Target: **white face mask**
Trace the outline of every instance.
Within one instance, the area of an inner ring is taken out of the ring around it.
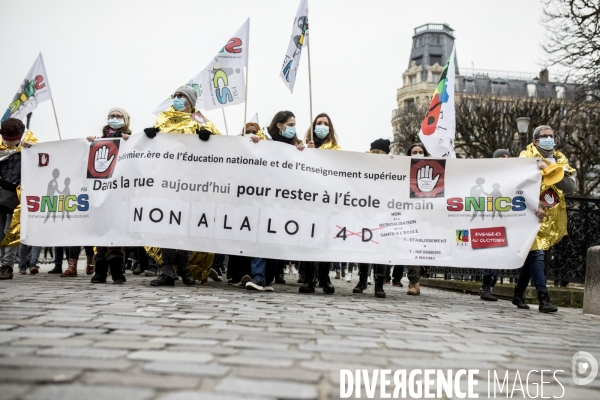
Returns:
[[[424,158],[424,154],[415,154],[410,157],[417,158]]]

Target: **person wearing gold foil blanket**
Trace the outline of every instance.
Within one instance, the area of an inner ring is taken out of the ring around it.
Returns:
[[[533,133],[533,142],[527,146],[526,150],[521,152],[520,157],[536,158],[543,177],[540,190],[540,201],[538,210],[536,214],[542,223],[530,251],[520,272],[513,296],[512,303],[519,308],[529,309],[523,298],[524,291],[531,279],[538,293],[539,307],[539,312],[548,313],[559,310],[550,301],[548,290],[546,285],[545,266],[545,251],[560,241],[567,233],[567,217],[565,195],[574,192],[576,183],[576,170],[571,167],[565,155],[555,149],[555,135],[553,130],[550,126],[544,125],[536,128]]]
[[[158,132],[185,134],[197,134],[200,140],[207,141],[212,134],[219,135],[221,134],[214,124],[203,117],[195,107],[198,95],[194,88],[190,86],[182,86],[172,95],[173,105],[167,110],[160,113],[154,127],[144,129],[146,136],[151,139],[155,137]],[[184,250],[161,248],[162,264],[162,272],[159,277],[151,282],[151,286],[175,286],[175,267],[183,283],[188,286],[194,285],[195,281],[189,269],[189,263],[190,251]]]
[[[1,260],[0,275],[0,280],[13,279],[13,269],[20,242],[20,199],[21,167],[21,153],[22,147],[29,147],[37,140],[31,131],[27,130],[23,122],[15,118],[9,118],[1,123],[0,130],[1,139],[0,146],[0,225],[2,238],[0,245],[4,250]]]

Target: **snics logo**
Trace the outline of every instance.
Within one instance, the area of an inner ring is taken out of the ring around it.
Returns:
[[[513,198],[507,197],[500,197],[496,198],[490,197],[478,197],[480,198],[470,197],[463,198],[457,197],[449,198],[447,201],[447,210],[455,212],[466,211],[497,211],[502,212],[511,211],[523,211],[526,209],[525,198],[521,196],[518,196]]]

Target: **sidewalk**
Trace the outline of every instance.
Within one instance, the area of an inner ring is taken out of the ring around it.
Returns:
[[[600,377],[587,386],[576,386],[571,378],[571,359],[576,351],[587,351],[600,360],[600,318],[582,314],[581,309],[561,308],[556,315],[540,314],[535,305],[528,311],[519,310],[507,301],[483,302],[476,296],[423,287],[421,297],[406,296],[406,289],[386,285],[387,300],[373,297],[373,285],[362,296],[350,293],[356,281],[333,280],[336,290],[335,295],[324,295],[319,288],[315,295],[301,295],[292,275],[286,275],[289,285],[275,285],[276,293],[249,292],[223,283],[186,287],[178,281],[175,288],[159,289],[148,286],[150,278],[128,274],[126,285],[91,285],[85,274],[71,279],[45,274],[50,266],[45,266],[39,275],[16,276],[12,281],[0,281],[0,399],[129,400],[337,399],[340,395],[340,369],[467,369],[479,369],[479,398],[487,398],[487,373],[494,370],[501,377],[509,370],[511,388],[518,369],[525,386],[525,375],[531,370],[564,370],[557,375],[566,392],[564,399],[598,399],[600,391]],[[545,374],[544,396],[560,396],[562,390],[552,377]],[[540,376],[535,372],[529,378],[540,383]]]

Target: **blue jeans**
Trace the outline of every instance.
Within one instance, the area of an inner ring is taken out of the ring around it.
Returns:
[[[499,271],[498,269],[483,269],[482,272],[482,276],[485,277],[491,277],[491,280],[490,284],[492,288],[495,287],[495,283],[496,285],[498,279]]]
[[[257,280],[263,287],[265,284],[265,280],[267,259],[261,258],[251,257],[250,262],[251,272],[251,276],[253,280]]]
[[[518,281],[516,286],[522,289],[526,289],[530,280],[532,280],[534,285],[538,291],[547,290],[545,271],[545,253],[541,250],[535,250],[529,252],[524,264],[520,271]]]
[[[19,266],[20,270],[26,270],[27,266],[27,257],[30,249],[31,249],[30,262],[30,268],[36,267],[38,262],[42,247],[34,246],[30,246],[22,244],[19,247]]]
[[[63,258],[67,258],[68,260],[69,252],[69,247],[55,247],[55,258],[54,262],[56,266],[62,266]]]

